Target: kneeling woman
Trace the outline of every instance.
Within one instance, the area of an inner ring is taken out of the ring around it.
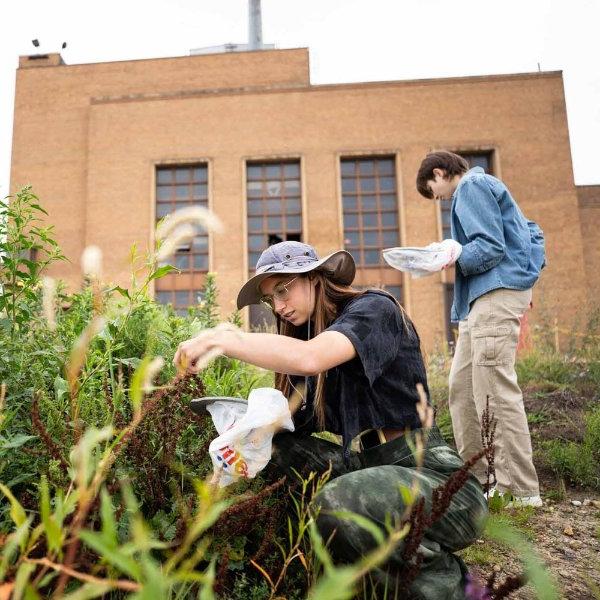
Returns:
[[[212,348],[221,348],[224,354],[276,372],[276,386],[289,399],[295,391],[306,390],[301,407],[294,414],[296,432],[278,434],[274,439],[273,466],[287,473],[311,470],[322,472],[332,465],[331,478],[316,499],[321,509],[317,524],[325,540],[331,537],[330,550],[339,562],[353,562],[373,548],[373,537],[353,522],[337,519],[330,512],[344,510],[360,514],[383,526],[389,516],[397,519],[405,510],[399,486],[410,486],[417,476],[428,507],[432,491],[463,465],[459,455],[446,444],[435,426],[430,430],[422,469],[418,473],[407,437],[421,426],[416,408],[418,382],[427,390],[427,380],[418,335],[407,315],[391,295],[379,290],[360,291],[350,288],[356,268],[350,254],[342,250],[320,260],[311,246],[298,242],[282,242],[265,249],[256,266],[256,273],[242,288],[238,296],[238,308],[263,301],[275,312],[278,334],[219,331],[181,343],[174,360],[187,366],[194,373],[196,360]],[[447,513],[426,532],[419,550],[424,556],[421,572],[410,587],[411,597],[433,600],[464,598],[464,565],[453,553],[469,545],[477,538],[487,507],[479,482],[473,476],[455,496]],[[314,431],[326,430],[342,436],[342,447],[310,435]],[[365,444],[361,453],[350,450],[351,439],[368,430],[379,430],[375,436],[364,435]],[[390,575],[403,567],[400,547],[385,566]],[[403,583],[391,580],[392,587]]]

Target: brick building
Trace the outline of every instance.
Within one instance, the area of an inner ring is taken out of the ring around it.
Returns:
[[[548,263],[534,297],[539,311],[558,316],[566,328],[599,291],[600,249],[594,239],[600,220],[597,186],[575,189],[561,72],[332,85],[310,85],[308,49],[287,49],[66,66],[58,54],[21,57],[17,74],[11,180],[11,191],[30,182],[48,210],[64,252],[73,261],[55,266],[53,274],[77,286],[80,279],[78,260],[84,247],[93,243],[103,249],[105,278],[126,286],[129,277],[128,252],[134,241],[142,248],[152,245],[154,221],[180,206],[206,205],[224,221],[226,233],[208,236],[200,233],[189,247],[182,248],[174,260],[183,272],[156,282],[156,299],[184,308],[200,294],[207,271],[216,271],[223,312],[230,313],[238,290],[264,245],[280,239],[299,239],[313,244],[322,255],[345,246],[358,259],[358,285],[383,285],[400,298],[416,322],[426,348],[449,335],[448,302],[452,292],[452,272],[412,281],[382,264],[380,248],[397,245],[424,245],[445,236],[447,207],[418,196],[414,181],[420,161],[429,150],[444,148],[463,153],[474,164],[480,164],[508,184],[527,216],[540,224],[546,234]]]

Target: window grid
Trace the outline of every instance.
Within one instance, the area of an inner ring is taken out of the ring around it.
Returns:
[[[247,162],[247,203],[248,249],[249,266],[253,270],[262,252],[268,246],[281,241],[291,240],[300,241],[302,236],[302,216],[300,174],[300,161],[286,161],[282,162]]]
[[[344,246],[353,256],[358,267],[378,267],[384,264],[381,253],[382,248],[397,246],[399,242],[397,195],[394,157],[384,157],[380,158],[345,158],[341,162],[343,219],[344,223]]]
[[[178,249],[170,262],[179,269],[180,273],[167,275],[155,282],[155,297],[158,303],[171,304],[178,314],[185,315],[188,307],[196,304],[202,292],[209,265],[208,234],[198,228],[196,234],[192,240]],[[208,167],[205,163],[204,164],[180,165],[160,166],[156,168],[156,220],[158,221],[177,210],[192,207],[208,207]]]
[[[187,311],[188,307],[197,304],[201,301],[203,290],[199,289],[171,289],[169,290],[157,290],[155,294],[156,301],[161,304],[171,304],[176,313],[182,316],[187,315]]]
[[[157,221],[177,210],[194,206],[208,207],[208,172],[207,165],[193,165],[191,166],[180,166],[158,167],[156,174],[156,213]],[[173,264],[181,271],[187,273],[207,273],[209,264],[208,241],[208,233],[199,230],[192,241],[184,247],[180,248],[174,255]]]

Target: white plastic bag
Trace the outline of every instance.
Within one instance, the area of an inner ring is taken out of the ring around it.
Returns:
[[[448,239],[441,242],[435,242],[425,247],[399,247],[384,249],[383,254],[384,259],[389,265],[398,270],[410,273],[413,278],[417,278],[430,275],[441,270],[445,267],[454,263],[458,258],[462,251],[462,247],[458,242]]]
[[[214,470],[214,478],[222,488],[241,478],[252,478],[265,467],[271,458],[273,433],[282,428],[294,432],[294,426],[287,400],[280,391],[273,388],[259,388],[251,391],[247,405],[221,400],[207,406],[219,435],[208,446]]]

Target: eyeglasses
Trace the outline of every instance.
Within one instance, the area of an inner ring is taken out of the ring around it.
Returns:
[[[289,298],[290,292],[288,288],[292,285],[291,284],[299,277],[295,277],[283,284],[278,284],[275,288],[272,295],[264,295],[260,298],[260,302],[265,305],[271,310],[275,310],[275,300],[278,300],[282,302],[286,302]]]

